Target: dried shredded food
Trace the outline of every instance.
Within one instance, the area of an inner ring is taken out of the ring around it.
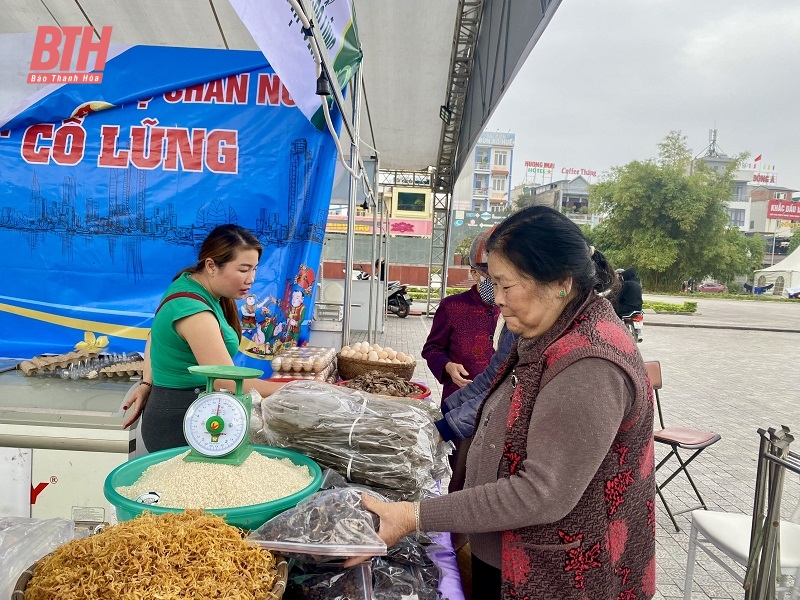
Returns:
[[[345,385],[349,388],[376,394],[403,397],[407,397],[420,393],[419,389],[408,381],[391,373],[374,370],[356,377],[348,381]]]
[[[277,568],[274,554],[245,542],[240,530],[226,524],[222,518],[197,511],[189,511],[179,514],[151,515],[147,513],[133,520],[106,528],[102,533],[65,544],[39,561],[25,591],[25,600],[50,600],[54,598],[105,599],[112,598],[136,600],[152,599],[173,600],[188,598],[234,598],[244,600],[275,600],[282,586],[276,586]]]

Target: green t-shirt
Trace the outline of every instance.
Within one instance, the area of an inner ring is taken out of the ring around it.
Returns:
[[[178,335],[174,326],[175,322],[185,317],[205,311],[212,311],[217,318],[226,348],[232,357],[237,353],[239,345],[238,333],[226,322],[220,303],[201,285],[184,273],[169,286],[162,299],[179,292],[192,292],[204,298],[208,304],[196,299],[183,297],[175,298],[163,304],[153,320],[151,328],[150,355],[154,384],[165,388],[180,388],[205,387],[205,377],[191,374],[187,369],[198,364],[188,343]]]

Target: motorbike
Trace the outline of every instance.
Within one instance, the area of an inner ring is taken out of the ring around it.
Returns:
[[[632,338],[635,342],[640,343],[643,341],[643,321],[644,315],[642,311],[634,311],[629,314],[620,317]]]
[[[387,310],[401,318],[407,317],[410,311],[410,306],[413,300],[407,290],[408,286],[397,281],[389,281],[387,291]]]
[[[407,285],[403,284],[398,280],[388,281],[387,288],[387,296],[386,305],[387,311],[401,318],[407,317],[410,312],[410,305],[414,302],[407,290]],[[352,277],[353,281],[370,280],[373,276],[366,272],[361,264],[357,269],[354,269]]]

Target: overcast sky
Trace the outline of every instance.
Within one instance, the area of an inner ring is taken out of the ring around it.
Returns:
[[[556,180],[564,167],[589,168],[600,173],[610,167],[657,156],[657,144],[671,129],[681,130],[696,155],[708,145],[709,130],[717,126],[719,147],[729,155],[747,151],[753,158],[762,153],[762,165],[775,165],[778,185],[800,189],[800,1],[790,0],[564,0],[490,121],[487,130],[516,132],[512,178],[514,186],[524,179],[524,160],[556,162]]]

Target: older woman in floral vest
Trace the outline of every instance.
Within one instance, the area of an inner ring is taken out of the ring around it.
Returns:
[[[495,287],[495,299],[510,330],[520,338],[477,415],[475,434],[468,456],[465,490],[417,503],[382,503],[365,495],[364,504],[381,517],[380,534],[389,545],[415,530],[463,532],[469,534],[473,566],[473,598],[488,599],[618,600],[651,599],[655,592],[655,489],[653,455],[653,397],[641,356],[609,302],[597,293],[613,285],[616,274],[600,252],[589,246],[577,225],[553,209],[535,206],[515,213],[497,228],[487,243],[489,273]]]

